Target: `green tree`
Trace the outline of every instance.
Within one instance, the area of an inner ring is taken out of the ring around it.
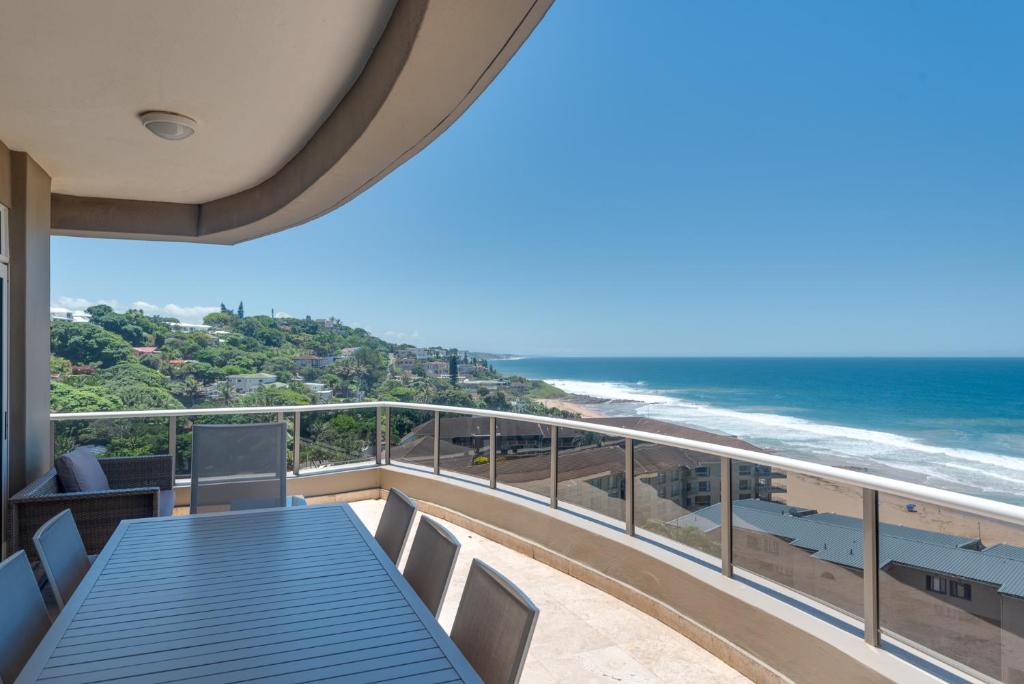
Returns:
[[[203,320],[203,324],[220,329],[230,329],[237,318],[234,313],[226,310],[225,311],[217,312],[206,315]]]
[[[458,383],[458,357],[453,353],[449,358],[449,372],[451,385],[456,386]]]
[[[63,382],[51,382],[50,394],[51,398],[51,410],[60,413],[94,412],[103,411],[115,411],[124,409],[124,405],[119,398],[110,396],[98,389],[74,387]]]
[[[189,406],[193,406],[200,400],[202,388],[202,383],[197,380],[194,376],[190,375],[185,378],[182,389],[182,393],[186,400]]]
[[[237,315],[239,319],[244,319],[244,307],[243,302],[240,301],[237,311]]]
[[[310,398],[305,394],[290,388],[264,386],[244,396],[241,403],[246,406],[281,406],[304,405],[310,403]]]
[[[50,360],[50,371],[51,375],[56,375],[64,377],[71,375],[72,365],[68,360],[55,355],[51,355]]]
[[[95,376],[106,394],[119,398],[123,405],[135,409],[170,409],[181,408],[182,404],[168,391],[166,378],[159,372],[136,363],[121,363],[111,368],[100,370]]]
[[[131,345],[119,336],[91,323],[74,323],[54,320],[51,324],[51,352],[76,364],[87,364],[105,366],[111,366],[135,358]]]

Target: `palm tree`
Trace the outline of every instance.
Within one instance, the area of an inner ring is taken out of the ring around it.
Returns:
[[[190,375],[185,378],[184,385],[184,395],[188,400],[190,407],[197,403],[202,391],[202,384],[192,375]]]

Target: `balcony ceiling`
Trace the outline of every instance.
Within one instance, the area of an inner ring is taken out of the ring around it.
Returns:
[[[232,243],[301,224],[346,202],[425,146],[450,125],[497,74],[547,10],[551,0],[486,0],[470,3],[429,3],[424,0],[181,0],[171,3],[148,0],[0,0],[0,138],[10,149],[29,152],[53,178],[53,227],[55,234],[170,239]],[[196,135],[175,143],[157,138],[140,125],[139,112],[165,109],[197,120]]]
[[[172,3],[149,0],[103,0],[77,3],[61,0],[6,3],[0,46],[0,106],[3,113],[2,136],[9,147],[28,151],[53,177],[53,193],[166,202],[202,203],[244,190],[270,177],[308,141],[358,77],[390,16],[395,0],[307,0],[286,4],[265,2],[188,0]],[[157,138],[139,123],[138,113],[148,110],[170,110],[198,120],[198,133],[185,141],[171,142]]]

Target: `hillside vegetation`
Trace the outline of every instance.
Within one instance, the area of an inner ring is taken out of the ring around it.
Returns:
[[[280,406],[372,400],[390,400],[507,410],[533,414],[569,415],[546,407],[533,399],[554,396],[558,391],[542,382],[500,376],[483,356],[452,348],[417,349],[384,341],[363,329],[347,326],[334,319],[246,317],[240,304],[238,313],[225,308],[204,318],[205,330],[190,329],[175,320],[133,310],[123,313],[102,304],[89,308],[90,322],[51,322],[51,408],[56,412],[69,412],[249,406]],[[58,425],[57,454],[84,443],[103,446],[112,455],[167,453],[167,419],[123,421],[63,422]],[[310,459],[320,453],[326,459],[364,449],[375,427],[371,411],[306,414],[303,419],[300,438],[311,447]],[[190,449],[188,431],[179,429],[178,461],[187,460]],[[265,420],[268,416],[235,416],[234,421]]]

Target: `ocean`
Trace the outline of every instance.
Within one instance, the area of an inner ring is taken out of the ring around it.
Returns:
[[[493,361],[494,368],[506,373],[544,380],[568,392],[602,400],[592,408],[607,415],[640,415],[733,435],[782,455],[836,465],[860,467],[887,476],[1024,505],[1024,359],[787,358],[612,358],[527,358]]]

